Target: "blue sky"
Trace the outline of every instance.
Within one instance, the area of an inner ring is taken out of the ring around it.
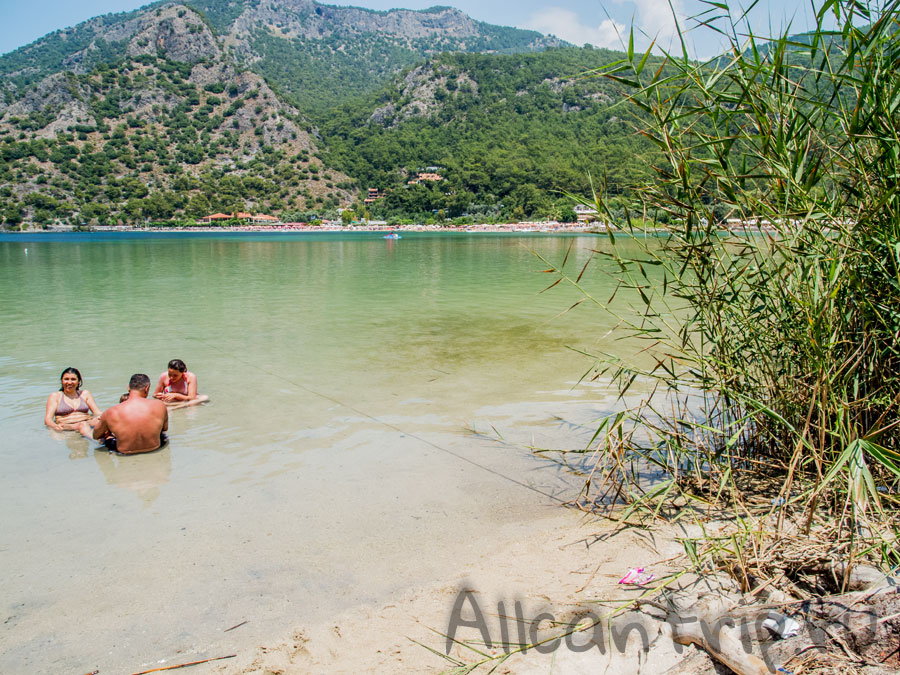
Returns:
[[[324,4],[351,5],[383,10],[398,6],[413,9],[423,9],[437,4],[454,6],[476,19],[490,23],[528,28],[555,35],[575,44],[590,43],[601,47],[622,48],[619,35],[633,23],[644,44],[651,37],[657,37],[661,44],[668,45],[673,35],[673,6],[678,17],[690,17],[708,7],[699,0],[670,0],[649,0],[482,0],[359,0],[355,2],[328,2]],[[98,15],[135,9],[147,3],[139,0],[0,0],[0,14],[4,19],[0,28],[0,53],[9,52],[55,30],[71,26]],[[765,35],[789,22],[797,32],[810,26],[813,14],[809,0],[760,0],[751,15],[754,32]],[[694,56],[705,57],[718,53],[721,43],[710,30],[697,30],[689,33]],[[749,0],[745,0],[742,6],[749,6]]]

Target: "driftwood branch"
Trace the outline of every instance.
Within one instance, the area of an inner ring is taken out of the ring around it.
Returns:
[[[697,616],[698,621],[689,623],[679,623],[673,624],[673,640],[679,644],[686,645],[693,644],[703,649],[713,658],[729,668],[739,675],[769,675],[769,669],[762,659],[751,653],[746,652],[741,642],[723,628],[719,630],[704,629],[704,627],[716,626],[717,617],[707,616]]]

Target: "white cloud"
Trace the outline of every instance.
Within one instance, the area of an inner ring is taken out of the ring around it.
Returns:
[[[632,22],[635,30],[635,44],[640,49],[645,49],[653,39],[663,49],[669,49],[677,44],[676,18],[684,33],[689,27],[685,10],[685,0],[665,0],[614,0],[616,19],[608,15],[597,24],[590,20],[585,20],[585,9],[579,13],[563,7],[549,6],[534,13],[518,27],[539,31],[545,34],[551,34],[576,45],[589,44],[614,49],[622,49],[626,46]],[[602,12],[602,4],[597,7]],[[596,9],[592,13],[596,17]]]
[[[636,32],[645,35],[648,42],[655,39],[662,46],[668,48],[677,37],[676,24],[676,18],[683,32],[688,28],[685,21],[686,16],[683,0],[672,0],[671,4],[666,0],[616,0],[620,4],[634,6]]]
[[[596,27],[585,24],[574,11],[558,7],[549,7],[532,15],[520,28],[535,30],[545,34],[550,34],[576,45],[581,45],[587,43],[600,47],[615,49],[621,49],[622,43],[618,34],[625,34],[626,27],[610,18],[605,19]]]

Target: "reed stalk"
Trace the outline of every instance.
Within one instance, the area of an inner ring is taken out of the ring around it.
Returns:
[[[699,20],[729,40],[727,54],[700,64],[683,52],[666,54],[664,66],[649,68],[650,52],[637,53],[630,42],[626,58],[590,75],[610,78],[624,89],[636,111],[634,129],[655,143],[663,160],[654,168],[656,179],[632,188],[622,221],[600,191],[590,201],[613,227],[610,250],[594,252],[612,259],[619,284],[640,298],[636,314],[622,318],[619,329],[645,341],[654,365],[642,370],[601,359],[600,372],[617,382],[623,396],[637,379],[653,381],[657,393],[631,412],[632,423],[651,433],[652,442],[629,442],[629,455],[663,472],[665,478],[651,485],[623,466],[622,439],[634,441],[632,434],[608,435],[609,421],[594,440],[605,467],[596,469],[578,502],[586,509],[599,508],[596,490],[628,503],[621,516],[727,518],[738,524],[727,543],[708,540],[692,549],[726,561],[740,583],[749,584],[765,570],[785,571],[776,559],[786,537],[804,536],[817,543],[807,549],[811,560],[831,556],[850,562],[873,557],[891,568],[899,562],[897,509],[900,478],[900,213],[900,4],[827,0],[819,7],[814,31],[759,39],[726,3],[714,2]],[[581,290],[581,277],[549,262],[551,273]]]

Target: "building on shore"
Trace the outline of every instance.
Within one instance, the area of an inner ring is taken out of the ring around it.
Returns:
[[[270,215],[264,214],[258,214],[250,217],[250,222],[254,224],[265,224],[270,225],[277,224],[281,222],[279,218]]]
[[[578,223],[589,223],[598,220],[598,213],[597,209],[583,204],[576,204],[573,209],[576,215],[576,219]]]
[[[206,224],[221,223],[227,221],[236,220],[251,224],[264,224],[268,225],[277,224],[281,222],[279,218],[266,214],[253,214],[246,212],[235,212],[230,214],[216,213],[199,218],[197,222]]]

